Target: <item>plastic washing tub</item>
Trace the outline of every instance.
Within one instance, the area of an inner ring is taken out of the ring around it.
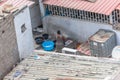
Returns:
[[[50,41],[44,41],[42,44],[43,49],[46,51],[52,51],[54,48],[54,42],[49,40]]]

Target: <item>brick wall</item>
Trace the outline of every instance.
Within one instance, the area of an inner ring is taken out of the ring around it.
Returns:
[[[2,76],[4,76],[12,69],[13,65],[17,63],[19,60],[18,48],[17,46],[16,35],[14,26],[13,17],[14,16],[10,15],[8,16],[4,19],[0,19],[0,80],[4,77]]]

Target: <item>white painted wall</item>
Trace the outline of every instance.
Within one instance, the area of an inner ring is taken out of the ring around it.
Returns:
[[[15,14],[14,23],[16,32],[17,40],[18,47],[20,59],[25,58],[29,55],[32,54],[32,53],[34,49],[33,39],[32,32],[31,21],[29,8],[28,7],[26,8],[18,14],[16,16]],[[27,29],[26,30],[23,34],[21,31],[21,26],[25,23]]]
[[[32,28],[34,28],[38,26],[42,25],[41,16],[39,5],[39,4],[36,0],[36,3],[30,7],[30,12],[31,20]]]
[[[87,40],[88,40],[88,38],[100,29],[107,29],[111,30],[115,31],[112,28],[112,25],[97,23],[85,21],[82,21],[78,19],[74,19],[62,17],[56,16],[46,16],[48,17],[44,18],[44,20],[43,20],[45,24],[44,26],[47,32],[52,33],[56,33],[57,30],[61,30],[61,32],[69,37],[76,39],[81,42],[83,42]],[[120,46],[120,32],[118,31],[116,31],[115,30],[117,37],[117,42]]]

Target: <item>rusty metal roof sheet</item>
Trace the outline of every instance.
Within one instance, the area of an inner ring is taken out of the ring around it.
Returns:
[[[21,9],[25,6],[30,6],[35,3],[33,2],[35,1],[30,0],[2,0],[0,3],[0,13],[1,17],[7,15],[5,14],[9,15],[7,14],[12,13],[16,11],[16,10],[20,10]]]
[[[29,6],[33,4],[35,2],[28,0],[6,0],[8,1],[4,2],[5,3],[1,5],[9,4],[14,6],[12,7],[22,8],[20,7],[27,5],[25,6]]]
[[[107,15],[111,14],[112,11],[116,9],[120,2],[120,0],[98,0],[94,3],[83,0],[44,0],[43,2],[44,4],[55,5],[63,7],[71,8],[76,9],[88,11],[98,13]]]

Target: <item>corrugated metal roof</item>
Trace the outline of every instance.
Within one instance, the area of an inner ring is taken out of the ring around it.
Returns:
[[[29,0],[2,0],[4,1],[0,2],[0,15],[4,16],[3,15],[5,16],[5,14],[9,15],[7,14],[12,13],[16,11],[16,10],[20,10],[21,9],[25,6],[30,6],[35,3],[33,2],[35,1]],[[3,13],[6,12],[8,13]]]
[[[9,15],[14,12],[21,9],[25,6],[30,6],[35,3],[31,0],[32,1],[28,0],[2,0],[2,2],[0,2],[0,19],[2,19],[2,18],[7,16],[8,15]]]
[[[28,0],[8,0],[2,5],[9,4],[13,5],[13,7],[21,8],[22,7],[26,5],[29,6],[33,4],[35,2]]]
[[[120,10],[120,4],[119,4],[116,9]]]
[[[0,2],[0,6],[6,2],[8,0],[3,0]]]
[[[55,5],[64,7],[76,9],[88,11],[97,13],[109,15],[112,11],[116,9],[120,2],[120,0],[98,0],[94,3],[83,0],[44,0],[43,2],[44,4]]]

